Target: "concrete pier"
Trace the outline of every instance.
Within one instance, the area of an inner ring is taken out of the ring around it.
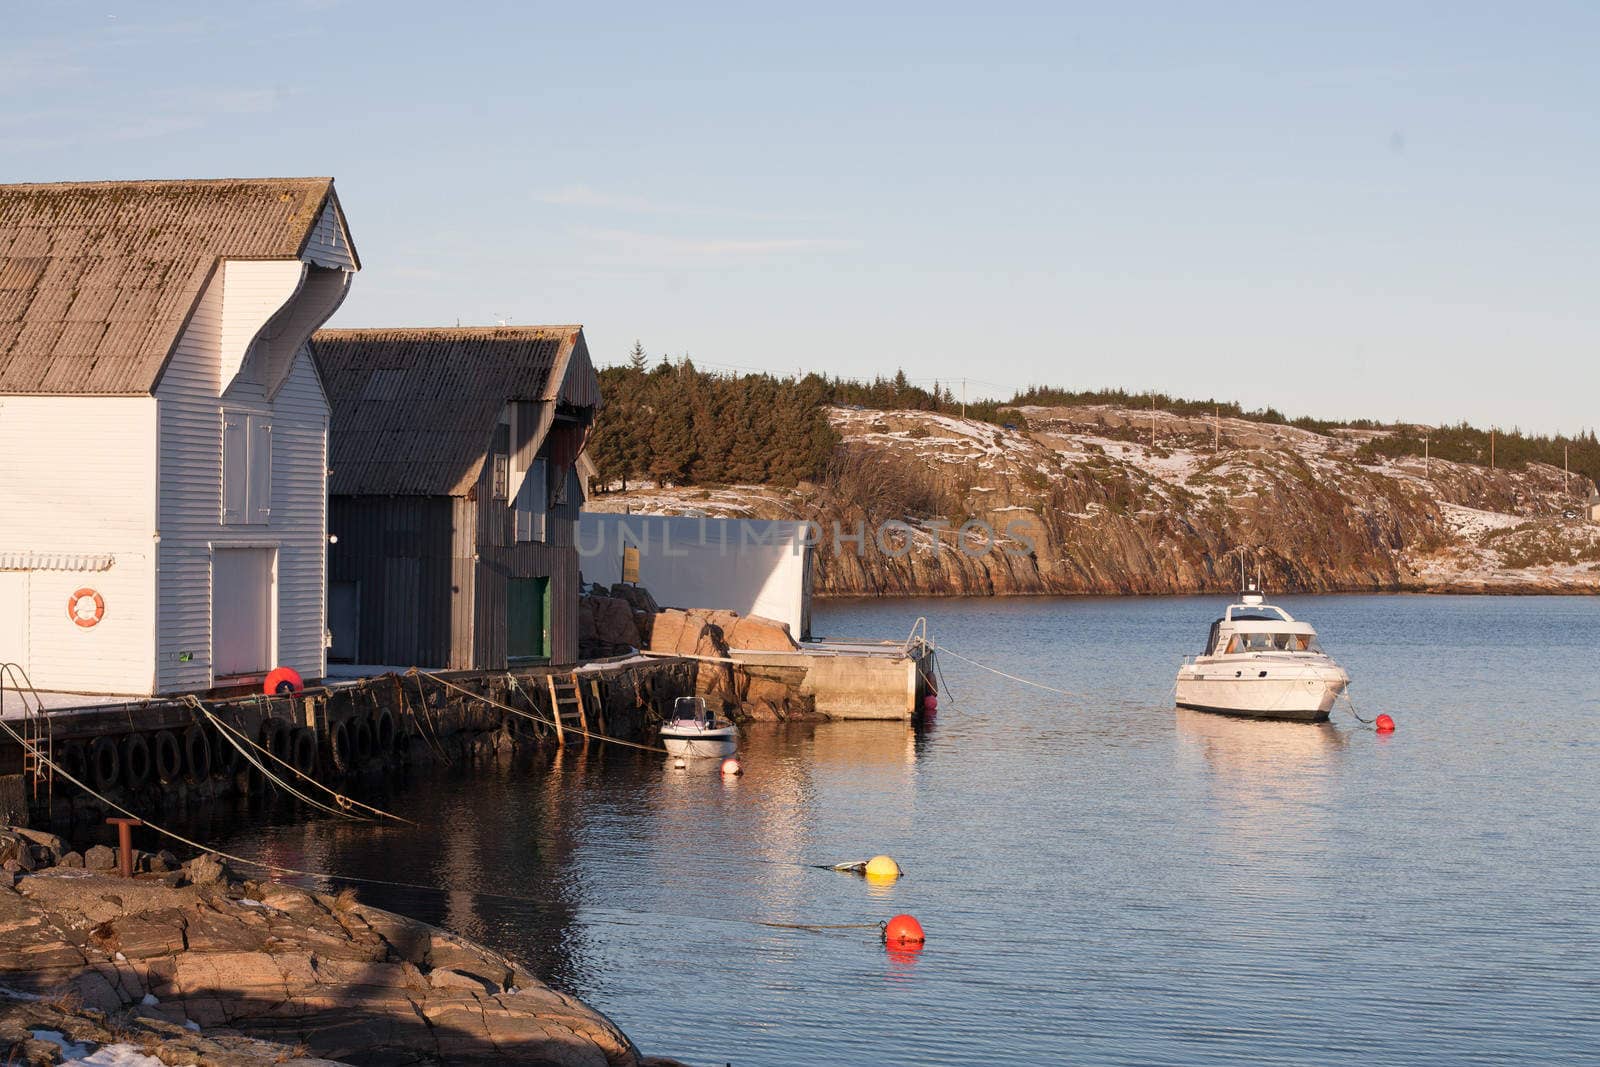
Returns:
[[[924,698],[933,691],[933,650],[924,645],[893,642],[812,641],[803,643],[798,651],[761,651],[730,649],[729,656],[738,671],[750,677],[747,692],[761,692],[763,682],[787,686],[812,703],[817,715],[832,719],[857,720],[910,720],[921,711]]]

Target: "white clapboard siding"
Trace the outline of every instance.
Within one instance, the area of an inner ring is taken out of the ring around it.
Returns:
[[[158,384],[156,394],[160,410],[160,569],[157,685],[160,692],[204,689],[210,686],[210,543],[221,531],[221,459],[220,350],[224,302],[225,268],[208,285]]]
[[[302,282],[307,266],[298,260],[278,260],[256,261],[232,260],[224,263],[218,273],[222,279],[222,314],[218,339],[220,347],[220,380],[225,389],[239,372],[251,344],[263,327],[293,296]]]
[[[355,264],[351,246],[341,217],[331,201],[322,211],[313,230],[304,255],[305,259],[317,266],[355,270]]]
[[[15,663],[27,668],[29,659],[29,573],[25,571],[0,570],[0,663]]]
[[[327,404],[308,351],[303,344],[276,399],[270,401],[252,373],[253,355],[223,391],[218,356],[226,274],[205,293],[156,390],[161,407],[162,473],[161,631],[158,652],[158,686],[164,692],[204,688],[214,683],[211,658],[211,554],[214,547],[271,547],[277,550],[275,663],[293,667],[307,677],[320,677],[324,670]],[[244,423],[251,455],[270,458],[270,464],[250,473],[249,485],[269,484],[265,494],[248,493],[242,502],[248,521],[223,523],[223,411]]]
[[[288,378],[274,402],[272,469],[273,503],[269,526],[278,545],[278,662],[293,667],[306,678],[319,677],[325,672],[326,580],[327,542],[326,483],[329,408],[308,346],[300,346]]]
[[[0,397],[0,496],[0,553],[13,568],[4,588],[26,596],[26,661],[0,649],[0,658],[22,662],[37,686],[86,692],[149,694],[154,674],[154,577],[151,561],[156,524],[155,401],[148,397]],[[70,594],[85,588],[97,591],[106,606],[102,620],[93,627],[80,627],[67,615]],[[54,558],[55,563],[23,566],[30,552]],[[14,604],[12,620],[4,632],[14,630],[20,614]],[[95,558],[74,561],[74,554]]]

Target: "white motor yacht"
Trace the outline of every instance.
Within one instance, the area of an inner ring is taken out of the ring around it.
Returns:
[[[675,702],[672,719],[661,725],[660,734],[663,745],[670,755],[678,757],[723,757],[733,754],[737,746],[737,727],[730,721],[718,719],[708,708],[704,697],[679,697]]]
[[[1326,721],[1337,698],[1349,686],[1349,674],[1321,649],[1313,626],[1296,620],[1282,608],[1269,604],[1258,592],[1248,592],[1225,610],[1224,616],[1211,624],[1204,653],[1182,664],[1177,675],[1176,702],[1180,707],[1245,717],[1313,722]]]

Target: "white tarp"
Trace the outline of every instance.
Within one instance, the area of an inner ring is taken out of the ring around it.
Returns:
[[[786,622],[797,640],[808,635],[811,573],[807,524],[798,522],[709,518],[686,516],[652,516],[582,512],[578,532],[579,565],[584,581],[609,585],[622,580],[624,550],[638,548],[639,582],[662,607],[726,609]]]

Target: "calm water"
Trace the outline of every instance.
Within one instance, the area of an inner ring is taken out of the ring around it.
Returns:
[[[1351,671],[1362,714],[1392,713],[1399,732],[1380,739],[1340,709],[1330,727],[1244,722],[1173,710],[1169,695],[1178,659],[1200,646],[1218,599],[835,602],[818,610],[817,631],[832,636],[900,636],[923,614],[936,641],[974,658],[1073,692],[1070,699],[1019,686],[946,657],[947,695],[932,727],[849,723],[759,728],[744,740],[745,778],[725,782],[709,767],[679,772],[647,754],[571,752],[494,772],[419,780],[394,806],[447,829],[430,835],[320,823],[239,830],[228,845],[296,865],[443,885],[450,893],[363,889],[362,897],[492,944],[613,1016],[646,1050],[701,1063],[1487,1064],[1600,1062],[1600,674],[1600,598],[1337,597],[1284,599]],[[890,956],[871,930],[798,931],[750,923],[873,923],[903,910],[919,916],[931,939],[921,954]],[[807,866],[868,857],[891,853],[909,873],[889,889]]]

